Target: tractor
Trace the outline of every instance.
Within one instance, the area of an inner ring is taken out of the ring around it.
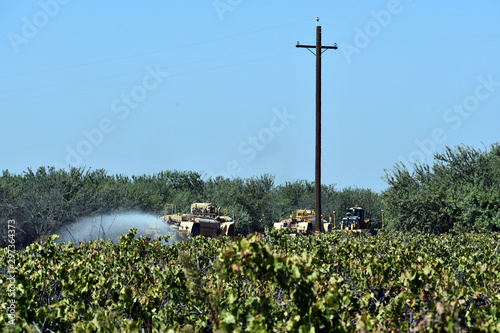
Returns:
[[[164,221],[175,228],[179,235],[184,236],[193,236],[202,235],[208,237],[229,236],[234,237],[235,233],[235,219],[225,215],[221,215],[221,209],[214,206],[210,203],[193,203],[189,214],[182,214],[180,215],[175,212],[176,206],[168,203],[165,207],[165,214],[163,218]]]
[[[371,219],[365,219],[365,210],[357,205],[354,207],[348,208],[346,212],[346,216],[342,220],[340,230],[350,233],[359,233],[359,234],[368,232],[372,234],[374,233],[372,226]]]
[[[295,214],[292,213],[288,218],[280,220],[280,222],[275,222],[272,228],[279,230],[283,228],[295,229],[297,233],[304,234],[309,234],[313,233],[315,223],[316,223],[315,211],[306,209],[296,210]],[[331,223],[327,222],[326,220],[322,219],[323,226],[323,230],[326,232],[330,231]]]

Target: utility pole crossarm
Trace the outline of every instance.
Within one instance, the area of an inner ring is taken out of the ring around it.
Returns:
[[[316,45],[305,45],[297,44],[296,47],[299,48],[316,48]],[[338,49],[338,47],[335,43],[333,46],[321,46],[322,49]]]
[[[317,55],[310,49],[316,49],[316,45],[301,45],[298,41],[296,47],[299,48],[306,48],[315,55]],[[337,50],[338,48],[337,44],[335,42],[333,46],[321,46],[321,50],[322,50],[321,54],[325,52],[326,50],[331,49]]]

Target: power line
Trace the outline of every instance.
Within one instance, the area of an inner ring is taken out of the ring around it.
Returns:
[[[132,85],[137,83],[137,81],[130,82],[124,83],[122,82],[98,87],[94,86],[86,88],[74,90],[44,94],[41,94],[33,96],[26,96],[15,98],[0,99],[0,103],[1,102],[20,100],[25,100],[29,98],[40,98],[49,96],[62,95],[82,92],[113,87],[120,86],[128,85]],[[295,53],[293,52],[287,52],[269,56],[252,59],[234,63],[202,69],[199,70],[169,75],[169,77],[175,77],[194,74],[204,72],[215,70],[228,67],[236,66],[247,63],[273,58],[281,57]],[[169,67],[162,67],[159,69],[165,69]],[[137,73],[144,73],[144,71],[136,72]]]
[[[60,83],[26,88],[7,91],[1,91],[0,94],[8,94],[25,91],[29,91],[31,90],[49,88],[61,86],[66,86],[70,84],[77,84],[91,82],[100,81],[113,78],[126,76],[131,75],[139,74],[144,72],[143,70],[139,71],[130,72],[108,76],[102,77],[79,81],[67,82]],[[238,56],[273,49],[287,45],[289,45],[287,42],[286,44],[274,45],[270,47],[263,48],[242,52],[235,53],[227,55],[208,58],[198,60],[179,64],[169,66],[161,67],[162,70],[169,69],[184,66],[192,65],[209,61],[235,57]]]
[[[219,38],[192,43],[174,47],[167,48],[151,51],[134,54],[123,56],[104,59],[88,62],[53,68],[21,73],[12,74],[0,76],[0,78],[6,78],[15,76],[19,76],[28,75],[61,70],[65,70],[73,68],[109,62],[136,57],[148,55],[170,51],[178,49],[183,49],[187,47],[196,46],[202,44],[211,43],[239,37],[247,35],[266,31],[280,28],[291,25],[302,23],[311,20],[311,17],[306,19],[292,22],[274,26],[237,34]]]
[[[500,12],[485,12],[481,13],[470,13],[448,14],[434,14],[412,15],[398,15],[394,17],[401,18],[415,18],[438,17],[449,17],[472,16],[477,16],[496,15],[500,15]],[[373,17],[369,16],[327,16],[321,18],[326,19],[337,19],[335,20],[342,19],[373,19]]]
[[[412,38],[390,39],[374,39],[371,44],[393,44],[416,43],[430,43],[434,42],[438,43],[449,42],[455,42],[459,41],[460,42],[465,40],[470,41],[480,41],[480,39],[485,39],[483,40],[494,38],[499,38],[500,34],[496,35],[472,36],[447,36],[431,38]],[[346,44],[352,44],[354,41],[344,41],[346,40],[337,42],[339,45]]]

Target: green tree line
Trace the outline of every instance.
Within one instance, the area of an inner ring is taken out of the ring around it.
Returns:
[[[109,175],[106,170],[101,169],[95,170],[73,167],[68,170],[51,167],[40,167],[35,171],[29,169],[21,174],[14,174],[4,170],[0,180],[0,220],[6,223],[10,219],[16,219],[16,244],[21,248],[44,236],[52,234],[62,227],[74,222],[83,217],[133,210],[162,215],[166,203],[176,204],[178,213],[187,213],[191,204],[197,202],[210,202],[228,212],[235,215],[239,232],[245,234],[260,231],[292,213],[296,209],[314,209],[314,183],[303,180],[275,184],[274,176],[267,174],[250,178],[236,178],[230,179],[221,177],[204,179],[202,174],[190,171],[163,171],[156,174],[139,176]],[[338,190],[332,185],[322,185],[322,208],[326,217],[336,211],[338,219],[343,216],[346,208],[357,204],[365,208],[375,220],[380,221],[381,198],[379,194],[368,189],[350,188]],[[5,247],[7,239],[7,227],[0,230],[0,240]]]
[[[83,168],[56,169],[52,167],[41,167],[35,171],[29,169],[21,174],[14,174],[4,170],[0,178],[0,218],[3,224],[12,219],[16,220],[16,242],[21,248],[34,241],[84,217],[130,210],[136,210],[161,215],[167,203],[175,204],[179,213],[188,212],[191,204],[195,202],[210,202],[237,218],[239,232],[245,234],[260,231],[292,213],[295,209],[314,209],[314,182],[299,180],[276,184],[273,176],[268,174],[246,178],[225,178],[221,177],[205,179],[202,174],[190,171],[163,171],[156,174],[135,176],[110,175],[103,169],[94,170]],[[385,210],[386,225],[389,230],[402,231],[418,230],[430,233],[442,233],[454,229],[488,228],[494,230],[500,229],[500,147],[498,143],[483,151],[464,145],[453,148],[446,147],[443,152],[435,154],[433,164],[419,163],[410,168],[399,163],[391,170],[386,170],[384,178],[388,185],[387,189],[380,194],[369,189],[357,188],[336,189],[334,185],[322,185],[322,209],[327,219],[336,211],[337,227],[346,209],[357,204],[366,209],[367,215],[373,219],[375,228],[381,227],[381,209]],[[5,246],[7,239],[7,228],[0,228],[0,242]]]

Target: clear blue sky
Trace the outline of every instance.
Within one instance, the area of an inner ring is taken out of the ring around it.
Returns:
[[[399,161],[432,160],[433,153],[462,143],[480,148],[499,141],[500,81],[500,4],[497,0],[481,1],[312,1],[307,2],[228,0],[172,1],[119,1],[41,0],[41,1],[0,1],[0,169],[18,173],[41,166],[82,166],[107,169],[110,174],[140,175],[156,173],[165,170],[190,170],[212,175],[249,177],[270,173],[276,177],[276,183],[301,179],[314,180],[315,110],[315,58],[309,51],[295,48],[296,42],[315,44],[316,16],[320,17],[324,45],[338,44],[339,50],[329,50],[323,54],[323,125],[322,184],[335,184],[339,188],[354,186],[380,191],[387,187],[381,177]]]

